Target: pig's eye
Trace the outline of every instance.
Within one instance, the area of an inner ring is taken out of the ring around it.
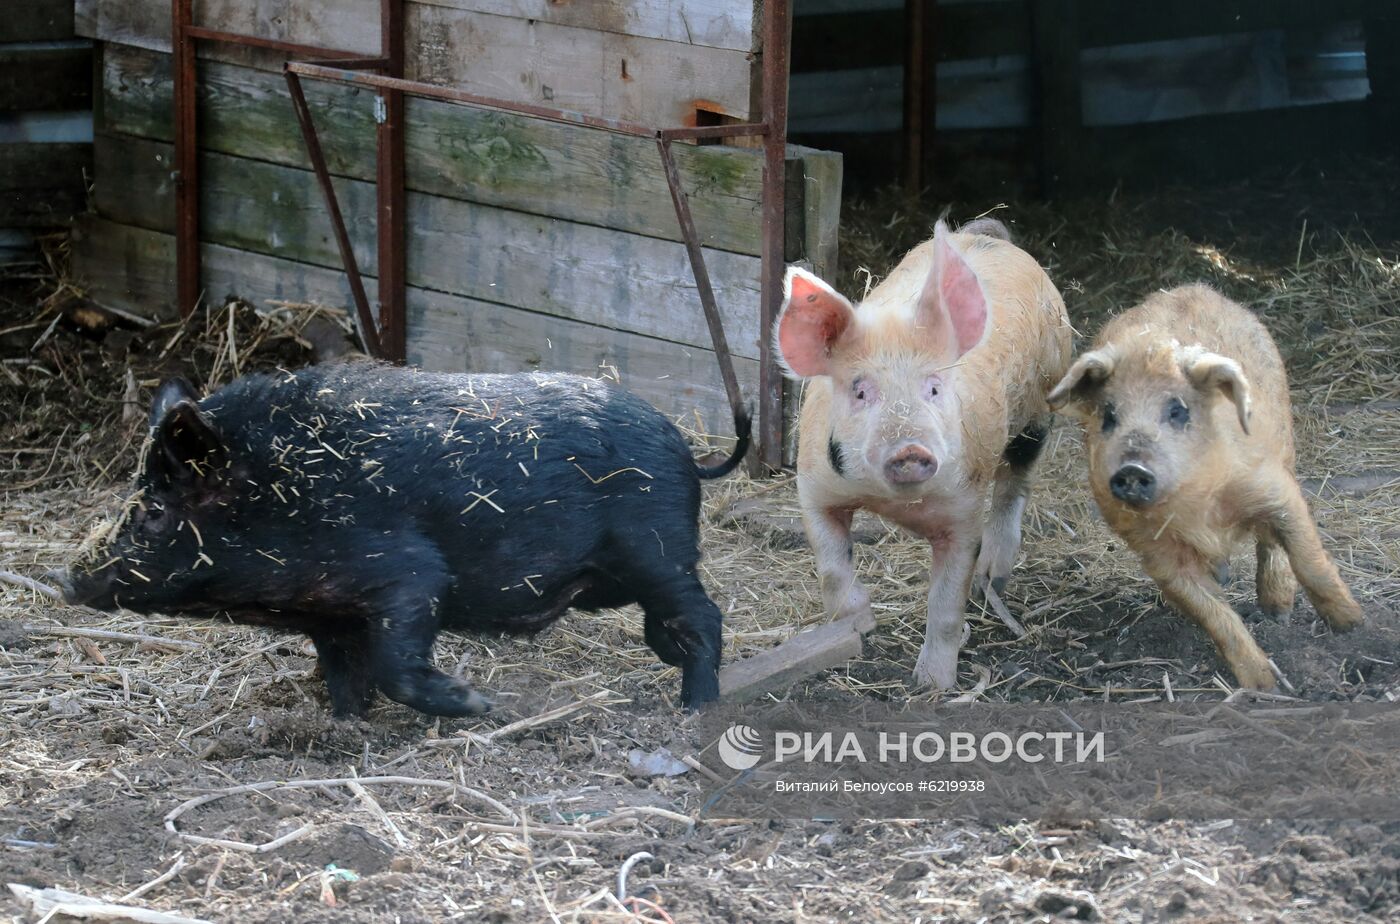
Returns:
[[[924,387],[924,392],[923,396],[925,400],[931,400],[937,397],[941,390],[941,380],[936,376],[930,376],[925,380]]]
[[[1118,424],[1118,419],[1115,406],[1111,403],[1105,403],[1102,410],[1102,431],[1106,433],[1110,432],[1116,428]]]
[[[1165,418],[1170,424],[1178,429],[1183,429],[1190,421],[1190,410],[1179,398],[1173,397],[1167,401],[1164,413]]]
[[[851,400],[858,407],[863,407],[874,403],[879,400],[880,392],[874,381],[867,377],[860,377],[855,380],[851,387]]]

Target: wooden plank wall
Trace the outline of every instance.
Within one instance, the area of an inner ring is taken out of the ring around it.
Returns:
[[[408,352],[410,362],[434,369],[496,371],[543,368],[613,375],[669,413],[723,436],[732,430],[722,383],[654,141],[428,100],[410,99],[407,106]],[[349,304],[348,293],[323,202],[313,180],[276,58],[236,50],[200,60],[203,279],[207,302],[232,297]],[[148,315],[173,311],[172,87],[167,4],[135,0],[98,4],[79,1],[79,25],[100,41],[93,215],[85,220],[74,244],[75,270],[98,301]],[[675,150],[744,390],[757,394],[762,152],[738,147],[678,145]],[[373,93],[330,84],[305,83],[361,269],[373,278],[376,270]],[[835,267],[841,183],[840,155],[793,147],[788,159],[787,256],[829,274]],[[709,50],[729,52],[752,47],[752,18],[719,14],[752,6],[732,0],[659,0],[598,5],[626,12],[615,24],[647,33],[622,39],[674,45],[687,21]],[[510,20],[540,13],[540,26],[584,32],[579,7],[526,0],[444,0],[422,5],[421,16],[468,15]],[[349,15],[335,17],[332,32],[265,15],[281,0],[265,0],[262,17],[213,24],[299,41],[335,41],[360,50],[378,46]],[[222,0],[206,0],[200,9],[219,11]]]
[[[0,14],[0,119],[8,123],[0,138],[0,228],[12,232],[61,225],[82,209],[84,202],[84,171],[90,169],[92,153],[86,121],[90,119],[92,92],[92,49],[90,41],[74,39],[73,0],[9,0]],[[7,233],[6,240],[18,240]]]
[[[662,126],[695,124],[697,110],[743,119],[755,111],[760,57],[753,0],[599,0],[563,4],[549,0],[410,0],[404,4],[406,77],[446,85],[468,86],[488,95]],[[373,54],[379,51],[378,0],[203,0],[195,6],[198,24],[269,38]],[[88,37],[169,52],[170,0],[76,0],[78,32]],[[210,48],[205,53],[220,59],[280,68],[280,60],[238,50]]]

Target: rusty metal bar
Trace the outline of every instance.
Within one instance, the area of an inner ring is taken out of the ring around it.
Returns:
[[[348,70],[381,70],[390,66],[389,58],[381,57],[362,57],[358,58],[333,59],[334,66]]]
[[[350,59],[363,57],[363,53],[336,49],[330,49],[250,35],[233,33],[196,26],[191,23],[185,27],[184,34],[191,38],[248,47],[254,47],[282,52],[299,57],[313,57],[327,59]],[[176,0],[177,4],[188,0]]]
[[[550,108],[475,94],[453,88],[386,76],[350,71],[337,67],[306,62],[291,62],[286,66],[291,72],[304,77],[382,90],[397,90],[413,96],[465,103],[482,107],[523,114],[561,123],[582,125],[623,134],[645,137],[655,137],[657,129],[625,120],[611,119],[568,110]]]
[[[197,132],[197,98],[195,45],[190,33],[193,16],[193,0],[172,0],[172,46],[174,82],[174,168],[176,259],[176,306],[181,315],[187,317],[193,312],[200,298],[199,191]]]
[[[205,28],[194,25],[194,0],[172,0],[172,49],[174,80],[174,161],[176,264],[176,306],[183,317],[192,314],[200,299],[201,260],[199,236],[199,202],[200,190],[197,109],[197,42],[202,40],[238,46],[263,48],[299,56],[313,56],[332,59],[343,69],[385,67],[388,61],[366,57],[362,53],[311,46]]]
[[[657,135],[668,140],[718,139],[743,136],[761,136],[767,132],[767,125],[760,123],[739,123],[728,125],[694,126],[660,129]]]
[[[295,112],[315,175],[327,205],[336,241],[347,276],[356,310],[355,318],[362,345],[370,356],[381,357],[385,356],[377,327],[373,317],[363,283],[312,117],[297,75],[288,68],[284,72]]]
[[[379,303],[379,329],[384,358],[400,363],[406,360],[406,206],[405,183],[405,99],[402,90],[388,89],[380,94],[376,115],[376,178]],[[403,0],[383,0],[381,7],[381,53],[386,60],[387,76],[398,79],[403,77],[404,56]]]
[[[789,21],[788,0],[768,0],[764,5],[763,47],[761,102],[763,123],[767,129],[764,138],[765,157],[762,186],[762,264],[761,281],[758,464],[777,472],[782,466],[783,434],[783,391],[782,376],[773,352],[773,327],[782,306],[782,281],[785,271],[785,171],[787,116]]]
[[[736,417],[744,411],[744,403],[724,329],[698,235],[681,178],[670,149],[671,143],[664,135],[656,139],[664,171],[697,286],[699,295],[731,409]]]

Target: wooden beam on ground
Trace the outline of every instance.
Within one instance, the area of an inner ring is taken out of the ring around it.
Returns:
[[[846,619],[805,630],[766,651],[726,665],[720,671],[720,699],[729,702],[741,702],[755,698],[765,693],[780,690],[818,672],[837,667],[859,656],[862,651],[862,631],[869,631]]]

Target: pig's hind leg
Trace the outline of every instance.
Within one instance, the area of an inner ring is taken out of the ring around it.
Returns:
[[[1287,554],[1292,570],[1317,611],[1335,632],[1347,631],[1361,624],[1364,618],[1361,609],[1342,580],[1335,564],[1324,548],[1306,502],[1296,481],[1287,476],[1282,488],[1282,504],[1270,524]]]
[[[1258,530],[1256,546],[1256,588],[1259,607],[1266,615],[1274,617],[1285,617],[1293,610],[1297,589],[1297,584],[1285,550],[1274,531],[1268,527]]]
[[[979,590],[989,585],[998,595],[1003,592],[1019,552],[1022,535],[1021,524],[1029,490],[1032,471],[1047,438],[1050,424],[1049,414],[1035,419],[1024,429],[1009,440],[1003,452],[1002,464],[998,466],[992,497],[990,514],[984,530],[975,570],[975,582]]]
[[[308,632],[316,648],[318,663],[330,696],[333,716],[337,718],[364,717],[374,697],[375,689],[369,670],[366,632],[361,627],[347,631],[316,630]]]
[[[722,615],[708,595],[695,574],[691,572],[668,581],[646,583],[637,598],[644,611],[644,636],[648,645],[663,662],[682,669],[681,706],[694,709],[719,698],[718,675],[722,629]]]
[[[617,554],[611,568],[616,586],[624,589],[627,601],[635,600],[644,610],[644,639],[663,663],[682,668],[681,705],[690,709],[718,699],[718,675],[722,630],[722,616],[695,573],[699,559],[697,527],[680,522],[655,522],[644,530],[622,530],[616,539]]]

